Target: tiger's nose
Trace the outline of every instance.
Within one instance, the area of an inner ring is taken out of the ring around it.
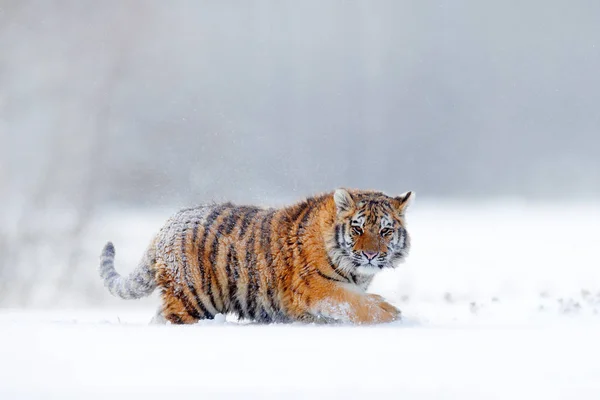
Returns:
[[[379,253],[380,252],[366,251],[361,252],[366,256],[369,261],[373,260]]]

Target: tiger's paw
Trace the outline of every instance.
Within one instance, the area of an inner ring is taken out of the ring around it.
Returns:
[[[367,294],[368,297],[371,304],[370,309],[369,315],[371,319],[370,323],[384,323],[396,321],[401,319],[401,311],[386,301],[385,301],[383,297],[375,294]]]
[[[401,311],[397,308],[389,303],[385,302],[380,303],[379,306],[387,313],[391,315],[392,315],[392,321],[399,320],[401,319]]]

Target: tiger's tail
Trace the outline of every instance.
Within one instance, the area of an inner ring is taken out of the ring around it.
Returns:
[[[125,299],[138,299],[149,295],[156,289],[157,285],[154,275],[153,264],[150,248],[146,253],[137,268],[127,277],[123,277],[116,271],[114,266],[115,250],[112,242],[108,242],[104,247],[100,259],[99,272],[104,282],[104,284],[112,295]]]

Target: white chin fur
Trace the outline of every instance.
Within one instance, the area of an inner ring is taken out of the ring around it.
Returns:
[[[355,269],[356,273],[363,275],[374,275],[380,271],[381,270],[379,267],[371,266],[360,266]]]

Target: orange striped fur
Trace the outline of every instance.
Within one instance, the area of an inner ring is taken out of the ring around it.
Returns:
[[[218,313],[230,313],[242,318],[266,323],[298,321],[315,322],[345,321],[360,324],[388,322],[399,318],[401,312],[378,295],[365,293],[374,275],[383,268],[393,267],[407,256],[411,241],[405,227],[404,213],[413,193],[390,197],[378,192],[339,189],[335,192],[310,198],[292,206],[279,209],[265,209],[249,206],[236,206],[231,203],[201,206],[182,210],[167,221],[150,246],[137,270],[128,278],[123,278],[113,269],[114,249],[109,242],[102,255],[101,274],[111,293],[124,298],[136,298],[148,294],[157,287],[161,292],[162,303],[159,314],[174,324],[190,324],[202,319],[212,318]]]

